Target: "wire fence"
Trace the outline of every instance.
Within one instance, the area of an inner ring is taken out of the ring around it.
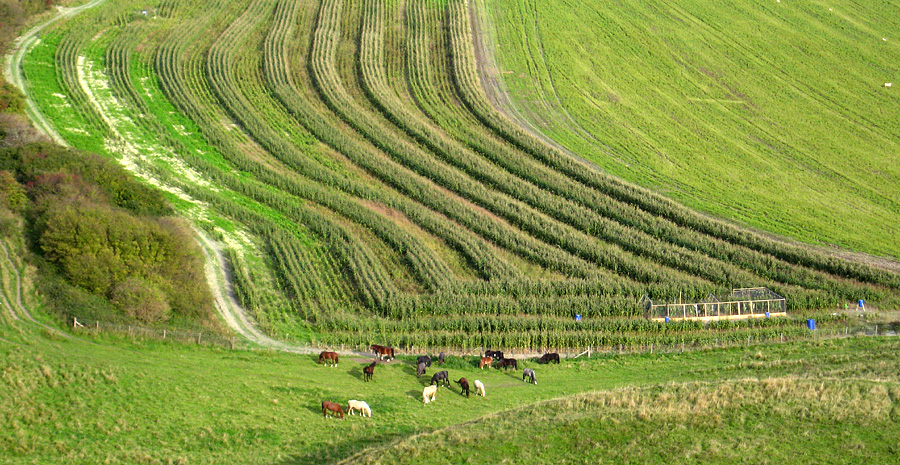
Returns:
[[[138,339],[151,339],[164,340],[182,343],[221,347],[236,350],[245,350],[259,346],[236,336],[225,337],[215,333],[162,328],[156,328],[107,322],[83,320],[74,317],[72,325],[73,330],[81,332],[104,333],[111,333],[119,335],[125,335]]]
[[[600,355],[662,353],[673,353],[723,348],[744,347],[756,344],[767,344],[854,337],[897,336],[896,325],[876,325],[870,326],[822,327],[802,333],[785,333],[765,335],[748,335],[746,339],[724,338],[701,342],[687,341],[679,343],[665,343],[621,344],[613,346],[593,346],[566,348],[523,349],[442,347],[397,347],[397,355],[421,355],[427,353],[436,354],[440,352],[455,356],[482,356],[487,349],[502,349],[506,357],[523,359],[540,357],[543,353],[558,353],[564,358],[590,357]],[[220,347],[233,350],[245,350],[266,348],[236,335],[228,337],[208,332],[155,328],[97,321],[85,321],[75,318],[72,324],[73,329],[80,332],[109,333],[128,336],[135,339],[153,339],[188,344]],[[348,345],[326,346],[300,343],[291,345],[305,351],[335,350],[345,355],[364,355],[370,353],[368,348]]]

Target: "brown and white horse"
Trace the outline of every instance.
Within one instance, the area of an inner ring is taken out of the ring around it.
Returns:
[[[321,363],[325,362],[326,365],[336,366],[339,361],[339,355],[335,352],[327,351],[323,351],[320,355],[317,363]]]
[[[371,345],[370,348],[374,353],[376,357],[382,360],[386,358],[392,359],[395,358],[394,353],[394,349],[391,347],[376,345]]]
[[[490,368],[494,360],[492,357],[487,356],[481,358],[479,364],[479,368],[482,369],[486,366]]]

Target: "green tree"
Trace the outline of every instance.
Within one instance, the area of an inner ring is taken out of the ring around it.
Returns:
[[[4,205],[10,210],[17,213],[22,213],[27,205],[28,201],[24,188],[16,180],[13,174],[8,171],[0,171],[0,204]]]

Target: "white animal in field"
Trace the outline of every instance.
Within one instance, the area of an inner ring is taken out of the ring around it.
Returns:
[[[892,85],[892,83],[886,83],[885,82],[884,87],[891,87]]]
[[[485,398],[485,387],[483,383],[479,380],[475,380],[474,382],[475,392],[476,395],[480,395]]]
[[[438,386],[436,385],[429,385],[423,389],[423,398],[424,404],[428,403],[435,400],[435,398]],[[429,399],[430,396],[430,401]]]
[[[348,403],[348,414],[353,415],[354,410],[359,410],[362,416],[366,416],[371,417],[372,413],[370,408],[366,402],[354,400],[350,400]]]

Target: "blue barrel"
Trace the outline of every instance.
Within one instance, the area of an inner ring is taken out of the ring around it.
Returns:
[[[768,318],[770,318],[770,312],[768,311],[765,312],[765,317]]]
[[[575,317],[576,322],[580,322],[581,320],[581,316],[580,314],[576,314]]]
[[[667,315],[665,318],[665,323],[667,323],[671,320],[670,319]]]
[[[807,325],[810,330],[815,330],[815,320],[813,319],[808,319],[807,321]]]
[[[858,307],[860,308],[864,308],[864,300],[860,299],[858,302]]]

